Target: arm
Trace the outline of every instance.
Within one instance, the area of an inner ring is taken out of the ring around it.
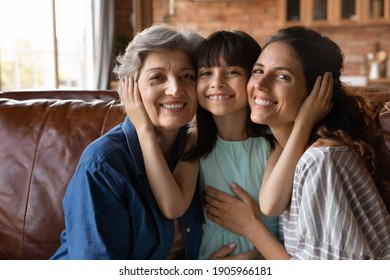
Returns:
[[[207,216],[214,222],[235,233],[243,236],[253,243],[257,250],[263,255],[265,259],[290,259],[290,257],[283,246],[267,229],[261,220],[261,214],[255,202],[240,186],[233,184],[233,192],[240,198],[236,198],[211,187],[207,187],[207,194],[205,197]]]
[[[279,215],[289,206],[291,198],[293,178],[296,165],[301,156],[305,150],[312,130],[315,124],[325,116],[331,110],[331,101],[333,90],[333,80],[330,73],[325,73],[322,79],[318,77],[311,93],[306,99],[302,105],[294,122],[294,127],[284,148],[278,160],[276,160],[277,154],[271,155],[269,164],[267,163],[266,175],[260,190],[259,199],[261,211],[266,215],[273,216]]]
[[[129,236],[131,233],[129,211],[122,199],[125,199],[112,190],[118,191],[122,188],[121,183],[117,180],[118,176],[110,168],[103,164],[87,161],[80,163],[68,186],[63,202],[65,226],[66,225],[64,237],[62,241],[64,250],[57,252],[54,258],[62,259],[64,251],[67,259],[91,260],[94,259],[126,259],[131,255],[133,248]]]
[[[174,219],[183,215],[188,208],[192,200],[195,191],[199,166],[197,161],[191,162],[186,162],[180,161],[172,174],[167,163],[157,140],[156,133],[142,102],[137,84],[130,77],[126,77],[124,84],[124,93],[123,97],[126,111],[136,128],[140,141],[143,156],[147,175],[153,194],[161,211],[164,216],[170,219]]]

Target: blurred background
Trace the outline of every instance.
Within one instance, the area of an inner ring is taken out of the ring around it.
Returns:
[[[194,30],[205,36],[219,29],[240,29],[252,35],[261,45],[268,36],[282,27],[293,25],[306,25],[330,37],[338,43],[345,53],[344,81],[354,86],[363,87],[390,88],[390,61],[387,57],[390,50],[390,0],[33,0],[0,0],[0,91],[27,89],[115,89],[115,77],[111,74],[116,55],[123,53],[128,43],[137,32],[155,23],[169,23],[173,25]]]

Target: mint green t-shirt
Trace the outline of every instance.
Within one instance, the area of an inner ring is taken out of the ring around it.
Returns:
[[[201,189],[206,185],[214,187],[222,191],[234,195],[230,187],[233,182],[237,183],[251,195],[258,204],[259,198],[259,192],[270,150],[269,145],[266,139],[262,137],[252,137],[242,141],[226,141],[219,137],[213,150],[208,156],[200,160],[200,168],[199,181]],[[199,259],[207,259],[218,249],[223,246],[233,242],[237,242],[237,248],[233,251],[233,255],[245,252],[255,247],[245,238],[229,231],[209,220],[205,214],[205,222],[203,225],[203,235],[199,255]],[[263,216],[264,223],[273,235],[277,236],[278,228],[278,217],[267,217]]]

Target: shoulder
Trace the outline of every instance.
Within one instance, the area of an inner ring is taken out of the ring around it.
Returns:
[[[79,161],[77,170],[84,170],[78,173],[87,174],[93,172],[100,174],[109,174],[121,177],[125,177],[132,173],[143,174],[144,172],[143,161],[142,154],[138,138],[135,132],[129,130],[125,122],[115,127],[100,137],[95,140],[86,147],[81,156]]]
[[[345,146],[345,144],[339,141],[325,138],[319,138],[310,146],[313,147],[338,147]]]
[[[356,152],[347,146],[318,146],[316,147],[310,146],[304,153],[298,162],[296,170],[297,173],[301,173],[308,174],[318,174],[325,175],[326,173],[339,172],[352,169],[360,169],[360,161]]]
[[[251,137],[246,140],[242,141],[244,147],[247,146],[252,148],[250,149],[256,149],[259,151],[268,151],[270,148],[270,144],[268,140],[265,137],[261,136],[257,136],[255,137]]]
[[[93,141],[87,146],[82,155],[81,160],[93,161],[100,162],[105,160],[111,155],[112,155],[115,150],[123,150],[127,146],[126,142],[126,138],[120,125],[115,127],[109,131]]]

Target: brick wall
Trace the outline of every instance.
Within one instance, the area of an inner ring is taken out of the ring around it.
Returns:
[[[132,7],[132,0],[115,0],[115,26],[116,44],[115,49],[116,55],[124,52],[126,46],[133,36],[133,30],[131,21]]]
[[[132,38],[133,34],[132,35],[133,32],[131,23],[132,5],[132,0],[115,0],[115,31],[117,36],[122,37]]]
[[[220,29],[239,29],[245,31],[251,35],[262,44],[268,35],[274,32],[281,27],[279,16],[278,0],[265,0],[251,1],[247,0],[235,1],[230,2],[226,1],[195,2],[192,0],[175,0],[175,15],[169,16],[169,0],[153,0],[153,19],[154,23],[160,23],[164,22],[192,29],[197,31],[204,36]],[[380,47],[390,53],[390,24],[384,24],[382,25],[360,26],[326,27],[317,27],[315,29],[330,37],[338,43],[342,49],[345,55],[345,64],[344,75],[351,76],[362,75],[366,75],[365,64],[365,59],[367,52],[374,50],[375,43],[379,43]],[[115,0],[117,7],[117,36],[124,37],[130,39],[132,35],[132,29],[129,19],[131,12],[132,0]]]
[[[175,16],[168,16],[168,0],[154,0],[153,3],[154,15],[154,23],[168,22],[180,26],[193,29],[205,36],[218,29],[240,29],[249,33],[262,44],[267,36],[281,27],[279,18],[278,1],[274,0],[248,1],[244,0],[229,2],[195,2],[191,0],[175,0]],[[383,25],[339,27],[319,27],[315,29],[335,40],[343,50],[345,57],[344,75],[365,75],[365,57],[368,51],[374,51],[374,43],[379,43],[381,48],[390,53],[390,24]]]

